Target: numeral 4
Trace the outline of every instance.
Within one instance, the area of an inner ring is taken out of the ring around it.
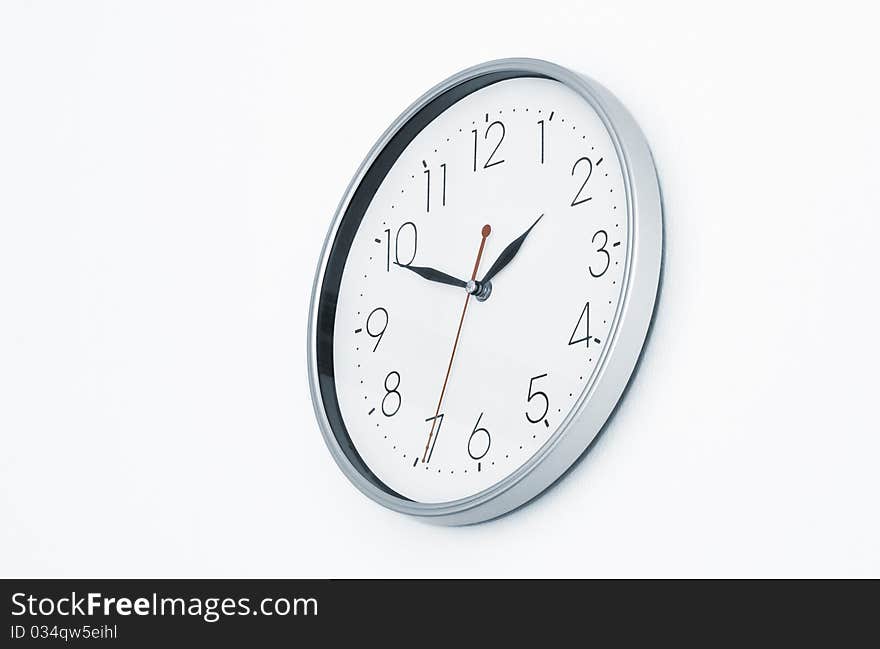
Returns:
[[[590,334],[590,303],[587,301],[578,319],[574,329],[572,332],[568,345],[574,345],[585,341],[588,348],[592,337]],[[583,330],[585,330],[580,337],[577,337],[583,321],[584,325]]]

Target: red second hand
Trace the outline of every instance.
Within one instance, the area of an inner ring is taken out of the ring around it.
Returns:
[[[422,463],[426,462],[427,457],[437,420],[439,415],[457,347],[471,294],[467,293],[457,331],[455,337],[450,358],[446,372],[431,429],[422,458]],[[491,225],[485,224],[480,232],[482,236],[477,255],[472,274],[471,281],[476,281],[476,277],[487,237],[491,234]]]

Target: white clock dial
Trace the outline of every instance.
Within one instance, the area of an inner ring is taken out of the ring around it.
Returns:
[[[513,473],[550,440],[591,385],[606,341],[610,340],[619,308],[629,247],[626,197],[622,166],[611,138],[597,112],[568,86],[550,79],[526,77],[503,80],[475,91],[449,106],[414,137],[393,163],[372,198],[355,233],[342,270],[335,315],[333,346],[333,373],[341,417],[357,453],[375,477],[396,494],[421,503],[444,503],[477,494]],[[527,232],[514,256],[487,284],[462,286],[467,280],[482,280],[506,249]]]

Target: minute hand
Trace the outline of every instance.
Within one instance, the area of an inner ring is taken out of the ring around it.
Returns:
[[[544,217],[542,213],[535,222],[521,235],[509,244],[501,253],[482,279],[479,283],[484,285],[488,282],[512,261],[518,252],[523,243],[537,223]]]

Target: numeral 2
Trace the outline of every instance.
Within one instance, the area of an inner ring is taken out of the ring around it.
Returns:
[[[574,164],[572,168],[571,175],[574,176],[578,167],[581,162],[587,162],[587,174],[574,198],[571,203],[572,207],[576,206],[591,200],[592,197],[580,197],[592,173],[593,165],[590,159],[586,157],[580,157]]]

